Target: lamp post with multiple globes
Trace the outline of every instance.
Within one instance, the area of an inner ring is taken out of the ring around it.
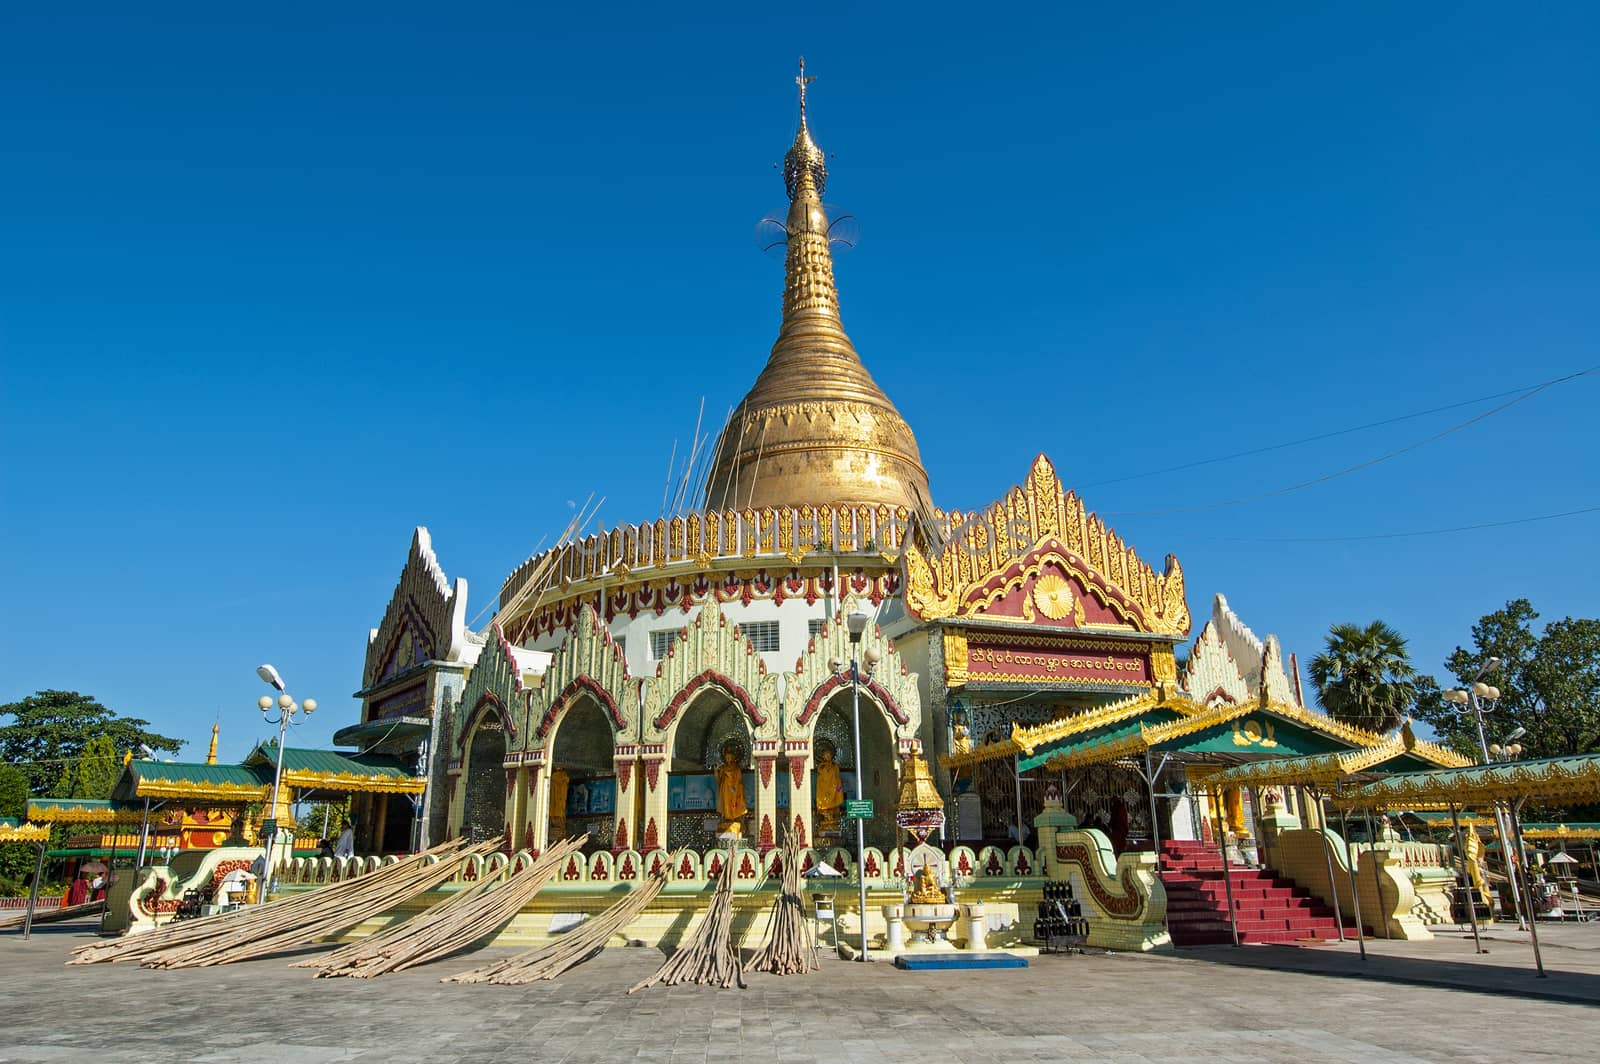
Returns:
[[[858,649],[869,619],[865,613],[853,612],[846,619],[851,647],[851,657],[848,663],[848,673],[852,687],[855,793],[857,804],[863,800],[863,785],[864,769],[861,752],[861,724],[859,692],[862,673],[861,664],[865,665],[865,676],[870,681],[874,670],[879,661],[879,654],[876,649],[869,647],[858,662]],[[857,815],[857,875],[859,886],[860,916],[861,961],[868,960],[867,903],[867,890],[865,880],[865,819]],[[845,664],[834,658],[829,664],[836,675],[844,675]]]
[[[1448,702],[1471,710],[1476,728],[1484,765],[1492,764],[1500,760],[1508,748],[1496,743],[1493,747],[1487,742],[1484,718],[1485,712],[1491,712],[1502,696],[1500,689],[1485,682],[1483,678],[1503,664],[1502,658],[1491,656],[1481,665],[1469,687],[1452,689],[1442,692],[1442,697]],[[1497,804],[1494,808],[1497,837],[1507,866],[1506,870],[1518,921],[1519,929],[1524,927],[1523,904],[1513,864],[1512,851],[1508,842],[1509,834],[1500,808]],[[1516,744],[1515,753],[1503,758],[1509,760],[1521,753],[1521,746]],[[1523,729],[1518,729],[1517,737],[1524,733]]]
[[[266,695],[259,699],[258,704],[266,723],[279,725],[275,772],[271,803],[263,832],[265,855],[261,879],[258,885],[258,904],[264,904],[267,899],[273,861],[273,849],[277,832],[277,812],[279,808],[285,739],[288,726],[301,723],[317,708],[316,700],[308,698],[298,704],[286,691],[285,684],[275,668],[269,664],[263,664],[256,669],[259,678],[280,692],[276,698]],[[270,715],[275,706],[279,712],[275,719]],[[305,715],[297,720],[299,714]]]

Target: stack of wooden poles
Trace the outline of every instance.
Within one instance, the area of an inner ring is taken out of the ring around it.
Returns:
[[[445,978],[442,982],[517,985],[555,978],[599,953],[613,935],[621,933],[660,893],[666,882],[665,875],[657,875],[633,890],[598,916],[587,920],[552,944],[530,950],[485,967]]]
[[[503,879],[489,876],[414,917],[328,954],[299,962],[294,966],[317,968],[319,978],[341,976],[369,978],[414,967],[447,956],[488,937],[510,922],[530,899],[558,872],[568,856],[582,848],[583,837],[574,837],[550,847],[531,865]]]
[[[177,968],[209,966],[257,958],[314,943],[385,912],[439,886],[457,874],[462,859],[490,854],[499,844],[498,840],[470,846],[457,839],[377,870],[340,883],[215,916],[170,924],[163,928],[113,941],[79,947],[69,965],[138,960],[146,968]]]
[[[782,874],[780,891],[772,909],[766,941],[745,966],[744,971],[764,971],[779,975],[803,974],[819,969],[811,926],[805,915],[801,896],[802,880],[801,875],[802,853],[798,836],[791,834],[783,849],[781,857]]]
[[[693,934],[653,975],[630,988],[629,993],[657,985],[675,985],[687,982],[728,988],[736,985],[745,987],[737,947],[731,938],[734,861],[731,857],[723,862],[716,888],[705,916]]]

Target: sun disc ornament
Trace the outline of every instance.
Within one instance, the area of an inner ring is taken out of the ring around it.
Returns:
[[[1053,620],[1061,620],[1073,614],[1076,603],[1076,597],[1069,582],[1060,575],[1053,573],[1045,573],[1038,578],[1034,585],[1032,593],[1035,605],[1042,614]]]

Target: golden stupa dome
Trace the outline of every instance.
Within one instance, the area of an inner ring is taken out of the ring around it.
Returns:
[[[786,223],[786,277],[780,330],[767,364],[722,431],[707,482],[706,509],[736,509],[809,504],[882,503],[919,513],[929,510],[928,481],[911,428],[869,374],[841,324],[829,240],[829,222],[821,200],[827,177],[824,155],[812,139],[806,122],[804,66],[801,62],[800,127],[784,162],[784,179],[790,202]]]

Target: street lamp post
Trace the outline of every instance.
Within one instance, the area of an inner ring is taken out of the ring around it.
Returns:
[[[848,665],[852,691],[855,786],[855,798],[858,805],[864,799],[863,788],[864,769],[861,751],[861,724],[859,690],[862,670],[858,661],[858,649],[869,619],[865,613],[856,612],[849,615],[846,620],[851,646],[851,658]],[[865,880],[865,819],[857,815],[857,874],[859,886],[861,956],[863,962],[868,961],[867,892]],[[870,648],[860,657],[864,660],[866,675],[869,681],[878,660],[877,652]],[[834,671],[839,673],[839,662],[833,661]]]
[[[1498,744],[1492,749],[1486,738],[1484,713],[1491,710],[1501,697],[1500,689],[1487,683],[1482,678],[1503,665],[1502,659],[1492,656],[1481,665],[1470,687],[1446,690],[1441,696],[1448,702],[1471,709],[1478,736],[1484,765],[1496,763],[1502,748]],[[1499,805],[1494,805],[1496,833],[1504,857],[1519,929],[1524,929],[1524,906],[1513,863],[1514,859],[1508,841],[1509,835]],[[1520,860],[1520,853],[1515,859]]]
[[[277,812],[279,808],[285,739],[288,726],[304,722],[294,718],[302,712],[307,717],[316,710],[316,700],[308,698],[298,705],[286,691],[285,684],[275,668],[269,664],[262,664],[256,671],[262,680],[280,692],[275,701],[272,696],[263,696],[257,701],[265,721],[279,726],[275,771],[271,805],[264,826],[265,854],[261,878],[258,888],[258,904],[265,904],[272,873],[273,855],[277,831]],[[270,714],[275,705],[279,715],[274,719]]]

